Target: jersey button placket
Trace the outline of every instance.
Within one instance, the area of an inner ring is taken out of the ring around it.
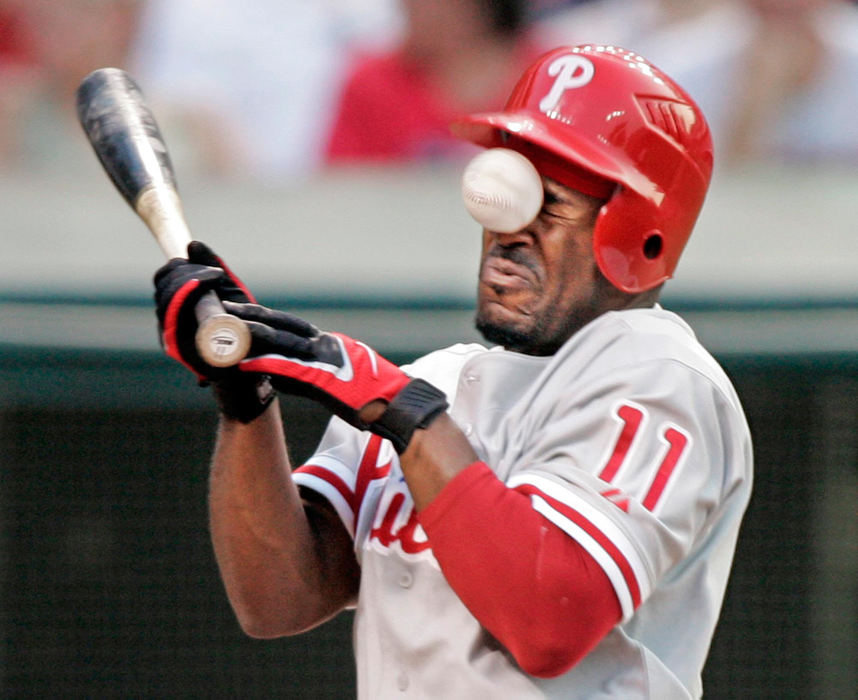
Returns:
[[[459,388],[459,397],[463,400],[465,405],[469,404],[469,400],[480,381],[480,374],[478,370],[471,366],[470,360],[460,375],[458,384]],[[465,436],[468,437],[472,435],[474,431],[474,425],[470,422],[463,422],[459,421],[460,427]],[[458,412],[454,406],[453,416]],[[465,412],[467,416],[467,408]]]
[[[408,677],[405,671],[401,670],[397,675],[396,680],[397,689],[402,692],[404,692],[408,689],[410,682]]]

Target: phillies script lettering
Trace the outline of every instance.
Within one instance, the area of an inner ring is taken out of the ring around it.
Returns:
[[[386,548],[392,548],[397,541],[402,551],[408,554],[417,554],[430,548],[429,543],[417,519],[417,514],[412,501],[405,493],[397,492],[387,503],[387,507],[379,510],[376,525],[370,532],[370,539]]]
[[[417,513],[401,472],[393,466],[393,460],[380,459],[382,439],[374,434],[367,443],[359,469],[354,501],[360,505],[371,483],[384,484],[383,492],[379,500],[372,527],[369,533],[369,541],[374,547],[385,550],[397,547],[407,554],[418,554],[430,549],[429,542],[417,518]]]

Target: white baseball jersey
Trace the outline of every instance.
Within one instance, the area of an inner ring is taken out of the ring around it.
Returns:
[[[333,418],[316,453],[295,475],[296,482],[327,497],[352,535],[362,571],[354,632],[359,698],[611,698],[664,700],[701,697],[701,672],[721,607],[741,520],[750,496],[752,476],[751,440],[742,407],[726,375],[679,316],[657,307],[604,314],[574,335],[553,357],[534,357],[469,343],[433,352],[404,369],[447,392],[451,414],[479,455],[509,487],[526,486],[533,507],[590,552],[610,579],[622,607],[623,619],[582,661],[560,677],[544,679],[527,675],[467,610],[447,584],[419,522],[392,445]]]

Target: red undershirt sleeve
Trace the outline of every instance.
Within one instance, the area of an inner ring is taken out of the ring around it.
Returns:
[[[532,508],[529,497],[503,484],[484,462],[476,462],[458,474],[418,516],[448,583],[479,622],[512,654],[521,668],[531,675],[545,677],[560,675],[578,663],[621,619],[621,607],[607,575],[581,545]]]

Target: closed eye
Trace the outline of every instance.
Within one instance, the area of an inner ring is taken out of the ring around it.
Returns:
[[[546,189],[544,192],[544,206],[549,206],[561,202],[561,199],[554,193]]]
[[[563,208],[564,200],[548,190],[545,190],[544,195],[543,206],[541,210],[541,214],[547,216],[558,218],[563,218]]]

